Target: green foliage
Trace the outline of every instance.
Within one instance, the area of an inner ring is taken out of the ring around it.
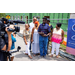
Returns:
[[[6,14],[4,13],[0,13],[0,18],[5,17],[6,17]]]

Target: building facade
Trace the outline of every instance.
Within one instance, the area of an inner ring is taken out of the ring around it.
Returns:
[[[61,22],[62,24],[62,29],[65,31],[67,31],[68,24],[68,20],[70,17],[70,13],[6,13],[6,15],[10,15],[10,19],[13,20],[21,20],[27,22],[25,23],[30,23],[32,21],[33,17],[37,17],[39,22],[42,23],[42,19],[43,17],[47,17],[50,18],[50,21],[54,28],[57,22]]]

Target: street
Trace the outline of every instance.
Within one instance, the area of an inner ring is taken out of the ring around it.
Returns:
[[[66,58],[63,58],[59,56],[59,58],[52,57],[52,58],[49,57],[50,55],[51,54],[47,55],[47,57],[45,58],[39,58],[39,55],[34,57],[32,53],[31,54],[33,59],[29,59],[29,57],[28,56],[24,54],[26,47],[25,49],[25,44],[22,37],[19,37],[18,35],[16,36],[17,42],[15,43],[16,47],[15,45],[15,51],[19,45],[20,47],[21,45],[21,50],[19,52],[15,53],[15,56],[14,61],[70,61]]]

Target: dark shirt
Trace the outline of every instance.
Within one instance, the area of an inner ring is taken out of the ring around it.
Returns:
[[[40,24],[39,29],[38,27],[38,32],[44,32],[44,34],[47,34],[51,32],[50,27],[48,24],[42,25],[44,24]]]

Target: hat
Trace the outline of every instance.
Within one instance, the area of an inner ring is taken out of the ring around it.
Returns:
[[[36,21],[35,20],[35,24],[38,24],[40,22]]]

